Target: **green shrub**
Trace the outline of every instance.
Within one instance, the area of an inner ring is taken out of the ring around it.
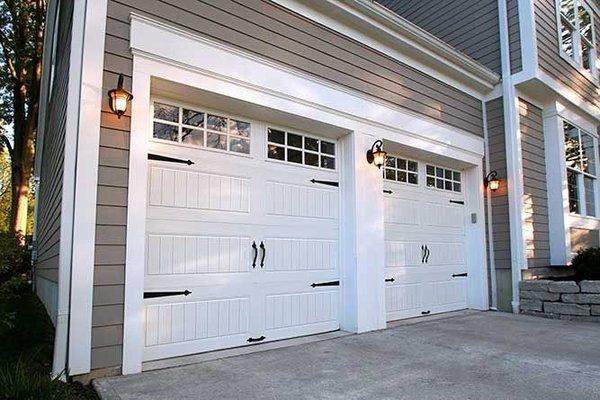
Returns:
[[[20,359],[14,364],[10,365],[8,364],[0,366],[0,400],[39,400],[43,399],[52,400],[61,400],[70,398],[71,391],[68,385],[65,384],[57,379],[50,379],[47,372],[35,369],[31,367],[32,363]]]
[[[19,303],[24,291],[30,290],[27,281],[21,276],[16,276],[0,284],[0,337],[2,337],[5,333],[14,328],[15,322],[17,317],[17,313],[15,305]]]
[[[572,261],[572,265],[579,280],[600,280],[600,247],[594,247],[579,251]]]
[[[22,245],[23,241],[23,237],[9,232],[0,232],[0,284],[5,282],[16,276],[24,275],[28,272],[30,267],[27,246]]]

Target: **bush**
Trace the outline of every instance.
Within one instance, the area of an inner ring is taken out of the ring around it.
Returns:
[[[27,250],[27,246],[23,245],[23,237],[9,232],[0,232],[0,284],[6,282],[16,276],[25,275],[29,270],[30,266],[28,254]]]
[[[50,379],[47,372],[42,370],[32,369],[32,363],[19,359],[15,364],[0,366],[0,400],[38,400],[42,399],[55,400],[65,400],[70,398],[71,391],[68,385],[65,384],[57,379]]]
[[[574,269],[578,280],[600,280],[600,247],[594,247],[579,251],[572,261],[572,266]]]

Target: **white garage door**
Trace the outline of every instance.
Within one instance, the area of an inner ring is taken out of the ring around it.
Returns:
[[[150,143],[147,221],[147,249],[145,277],[145,334],[144,361],[330,331],[338,329],[339,286],[338,249],[338,179],[335,141],[273,128],[266,124],[195,108],[154,102],[153,139]]]
[[[466,308],[467,283],[465,257],[465,218],[462,176],[460,172],[427,163],[394,156],[389,156],[384,170],[386,274],[386,308],[388,321]]]

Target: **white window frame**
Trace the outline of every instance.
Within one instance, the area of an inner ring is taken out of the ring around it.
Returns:
[[[592,9],[588,6],[584,0],[573,0],[575,13],[575,24],[572,34],[573,57],[563,50],[562,37],[562,20],[560,4],[562,0],[555,0],[556,14],[557,31],[559,51],[560,55],[564,59],[587,78],[597,85],[599,84],[597,60],[596,39],[596,34],[594,20],[595,17]],[[592,37],[590,61],[590,70],[583,67],[583,58],[581,44],[580,23],[577,12],[579,6],[583,7],[590,15]]]
[[[569,205],[569,214],[574,217],[579,218],[599,219],[598,212],[600,208],[598,202],[600,198],[599,193],[599,185],[598,180],[600,177],[599,170],[600,166],[600,162],[598,159],[598,153],[599,141],[597,136],[581,128],[577,125],[567,119],[562,118],[562,132],[563,142],[565,138],[564,122],[569,124],[578,130],[578,138],[580,146],[579,154],[581,158],[582,144],[582,133],[587,135],[592,138],[595,161],[595,175],[570,167],[566,165],[566,155],[564,150],[563,153],[563,159],[564,165],[567,171],[571,170],[576,174],[577,178],[579,213],[572,212],[570,209],[570,200],[567,190],[567,201]],[[594,215],[588,215],[586,199],[584,176],[585,178],[586,176],[593,179],[594,195],[594,207],[595,205]],[[567,179],[567,189],[568,187],[568,177]]]
[[[182,102],[168,98],[153,96],[150,100],[150,121],[151,119],[150,129],[148,133],[149,141],[166,145],[170,145],[204,151],[214,152],[241,157],[252,158],[253,132],[256,122],[250,119],[235,115],[219,110],[212,109],[191,103]],[[245,122],[250,124],[250,136],[246,137],[231,135],[227,132],[217,132],[228,137],[226,150],[204,146],[200,146],[177,141],[173,141],[156,138],[154,136],[154,122],[170,125],[178,127],[178,141],[181,137],[183,128],[188,128],[200,130],[205,132],[204,141],[206,145],[206,132],[210,131],[206,128],[207,119],[209,114]],[[179,108],[179,121],[184,108],[204,113],[204,127],[199,129],[196,127],[177,122],[163,120],[154,118],[154,103],[159,103]],[[242,153],[229,150],[229,137],[236,137],[244,138],[249,140],[249,153]]]
[[[403,185],[408,185],[414,187],[421,186],[423,173],[420,169],[422,163],[416,160],[405,157],[400,155],[393,154],[389,154],[386,156],[394,157],[396,160],[396,167],[388,167],[385,163],[382,167],[383,179],[388,182]],[[396,180],[386,179],[386,169],[393,169],[396,173],[401,172],[407,172],[407,181],[405,182],[400,181]],[[407,164],[407,168],[405,170],[397,167],[397,160],[400,159],[405,160]],[[408,170],[408,162],[413,162],[417,164],[417,171],[412,171]],[[408,181],[408,174],[413,174],[417,176],[417,183],[412,183]]]
[[[464,175],[463,171],[458,170],[434,164],[435,163],[424,163],[424,179],[423,183],[425,187],[430,190],[434,190],[441,191],[447,193],[463,194],[464,186]],[[435,175],[429,175],[427,172],[427,167],[432,165],[436,170],[440,168],[444,170],[444,176],[440,178]],[[432,187],[427,185],[427,178],[429,177],[436,179],[436,185]],[[444,188],[437,188],[437,179],[443,179],[444,183]],[[447,179],[445,176],[445,171],[451,171],[453,175],[452,179]],[[452,189],[445,189],[445,183],[448,181],[452,183]],[[454,183],[460,184],[460,191],[454,191]],[[454,173],[458,173],[460,177],[460,181],[454,180]]]
[[[339,167],[339,161],[338,154],[340,150],[339,147],[338,140],[326,137],[323,137],[284,127],[272,124],[267,124],[264,133],[265,138],[264,155],[264,159],[268,162],[278,163],[290,166],[314,169],[322,171],[337,172]],[[289,146],[292,150],[298,150],[302,152],[302,163],[291,162],[287,160],[287,151],[288,147],[287,141],[287,132],[302,137],[304,147],[304,138],[308,137],[309,138],[319,140],[319,151],[308,150],[304,148],[298,148],[293,146]],[[285,160],[281,160],[269,157],[268,155],[269,145],[272,145],[284,148]],[[284,132],[285,143],[283,144],[269,141],[268,132],[271,129]],[[305,153],[308,153],[319,155],[319,166],[314,166],[305,164]],[[334,144],[334,153],[333,155],[321,152],[320,145],[321,140]],[[334,159],[334,167],[333,169],[321,167],[320,155],[332,158]]]

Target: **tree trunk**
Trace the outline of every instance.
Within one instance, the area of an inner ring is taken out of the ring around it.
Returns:
[[[30,188],[30,168],[19,165],[15,165],[12,169],[12,198],[11,229],[15,234],[26,235],[28,206],[28,199]]]

